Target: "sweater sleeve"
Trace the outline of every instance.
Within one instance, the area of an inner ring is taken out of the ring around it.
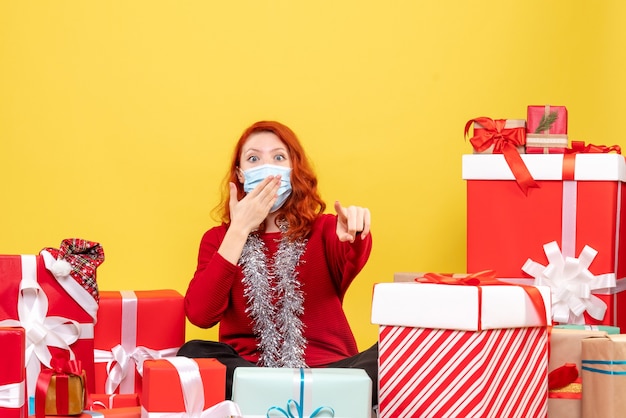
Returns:
[[[322,217],[323,226],[322,230],[328,266],[330,270],[339,295],[342,299],[350,285],[368,261],[372,246],[372,233],[369,234],[362,240],[360,234],[353,243],[347,242],[340,242],[336,234],[336,228],[337,216],[328,214]]]
[[[234,265],[222,257],[217,251],[226,231],[225,227],[220,226],[211,229],[204,234],[200,244],[197,268],[193,277],[188,286],[185,297],[185,313],[191,323],[201,328],[210,328],[217,324],[228,306],[231,288],[239,270],[238,266]]]

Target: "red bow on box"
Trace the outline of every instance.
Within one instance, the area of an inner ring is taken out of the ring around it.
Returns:
[[[503,154],[519,186],[526,195],[530,187],[539,187],[528,170],[519,153],[516,147],[525,145],[525,129],[516,128],[510,129],[505,128],[506,120],[502,119],[495,120],[485,117],[479,117],[468,121],[465,126],[464,134],[466,138],[473,123],[478,123],[483,128],[474,130],[474,135],[470,140],[471,144],[478,153],[484,151],[493,145],[493,153],[499,153]]]
[[[37,383],[35,397],[35,412],[36,418],[44,418],[47,412],[46,410],[48,393],[51,388],[51,383],[53,376],[55,379],[55,394],[51,398],[55,405],[56,415],[73,415],[81,413],[87,403],[87,394],[85,386],[85,377],[80,360],[70,360],[63,358],[53,358],[51,361],[51,368],[42,370],[38,378]],[[79,395],[71,397],[72,391],[77,385],[70,385],[70,379],[79,381]],[[76,399],[76,402],[70,402],[70,399]]]
[[[574,382],[578,378],[579,374],[578,369],[575,364],[571,363],[565,363],[564,365],[557,368],[552,371],[548,374],[548,389],[553,390],[562,388]]]
[[[614,151],[618,154],[621,154],[621,147],[618,145],[614,145],[610,146],[589,144],[585,145],[584,141],[572,141],[571,145],[571,149],[567,149],[565,153],[609,153]]]

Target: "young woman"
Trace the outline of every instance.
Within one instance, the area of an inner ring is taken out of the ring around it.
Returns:
[[[227,366],[227,398],[231,397],[232,376],[235,367],[352,367],[365,369],[373,381],[373,402],[377,405],[377,344],[360,354],[342,307],[342,303],[347,289],[368,260],[372,245],[369,209],[356,206],[343,207],[338,201],[334,205],[336,214],[324,214],[326,207],[317,190],[317,179],[298,139],[292,130],[278,122],[260,121],[246,129],[235,147],[222,201],[218,207],[223,223],[207,231],[200,242],[197,269],[188,287],[185,298],[186,314],[191,323],[202,328],[210,328],[219,323],[219,342],[195,340],[187,342],[179,351],[179,356],[216,358]]]

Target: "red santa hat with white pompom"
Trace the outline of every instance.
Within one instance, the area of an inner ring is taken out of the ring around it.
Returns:
[[[99,295],[96,277],[96,270],[104,261],[104,251],[99,243],[75,238],[63,240],[59,249],[51,248],[44,248],[40,253],[43,257],[46,268],[50,271],[65,290],[96,320],[99,300]]]

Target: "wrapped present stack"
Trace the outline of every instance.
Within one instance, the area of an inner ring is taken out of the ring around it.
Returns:
[[[104,251],[99,243],[78,239],[66,239],[58,248],[45,248],[37,255],[0,255],[0,345],[4,351],[0,359],[0,417],[41,418],[57,416],[136,418],[143,416],[160,416],[164,413],[181,415],[199,412],[208,417],[237,416],[237,408],[224,400],[225,367],[213,360],[194,369],[187,366],[173,367],[171,360],[185,340],[185,317],[182,295],[173,290],[125,291],[99,291],[95,272],[104,260]],[[182,383],[177,373],[195,377],[194,384]],[[196,391],[204,386],[203,398],[199,398]],[[181,397],[171,396],[177,390]],[[167,367],[167,373],[160,372]]]
[[[396,272],[393,283],[380,283],[374,286],[372,322],[379,325],[379,398],[380,418],[403,416],[496,416],[570,418],[586,416],[625,417],[626,405],[621,396],[626,368],[626,336],[619,333],[626,325],[626,233],[625,207],[626,161],[617,145],[594,145],[568,139],[568,112],[564,106],[527,106],[527,119],[478,117],[467,121],[464,131],[474,150],[462,158],[462,172],[467,184],[467,267],[465,273],[447,274],[415,272]]]
[[[492,153],[479,153],[476,146],[485,135],[484,131],[474,129],[474,136],[471,140],[475,152],[463,156],[462,171],[467,184],[467,272],[471,273],[493,268],[507,282],[522,285],[548,286],[551,294],[550,308],[554,327],[550,328],[549,390],[548,413],[549,417],[623,416],[624,405],[613,400],[621,382],[619,372],[606,365],[626,360],[626,355],[619,352],[623,340],[619,333],[626,325],[626,230],[624,206],[626,165],[619,146],[586,144],[580,140],[568,143],[567,110],[564,106],[527,106],[525,147],[519,147],[519,139],[512,140],[501,134],[491,134],[491,140],[514,144],[520,158],[509,158],[497,149],[505,149],[505,145],[494,146]]]
[[[26,338],[25,342],[26,390],[29,408],[32,412],[35,399],[35,390],[40,371],[51,368],[53,358],[69,361],[79,361],[87,376],[93,376],[94,324],[96,320],[99,296],[95,278],[96,269],[104,260],[104,254],[101,247],[98,243],[77,239],[63,240],[59,249],[53,248],[45,248],[37,255],[0,255],[0,327],[20,327],[25,330]],[[93,380],[87,379],[87,390],[93,390]]]
[[[617,146],[585,145],[577,141],[561,153],[518,154],[520,165],[511,164],[512,159],[497,153],[463,155],[462,174],[467,184],[467,273],[490,269],[497,271],[499,276],[548,286],[552,289],[553,319],[556,323],[626,326],[626,309],[620,309],[626,302],[626,293],[621,291],[626,275],[626,226],[623,217],[622,201],[626,178],[626,163]],[[567,109],[562,106],[528,106],[527,128],[542,130],[542,136],[567,135]],[[480,130],[472,139],[472,145],[476,144],[476,136],[485,136]],[[508,142],[501,134],[498,140]],[[515,173],[526,172],[526,178]]]

